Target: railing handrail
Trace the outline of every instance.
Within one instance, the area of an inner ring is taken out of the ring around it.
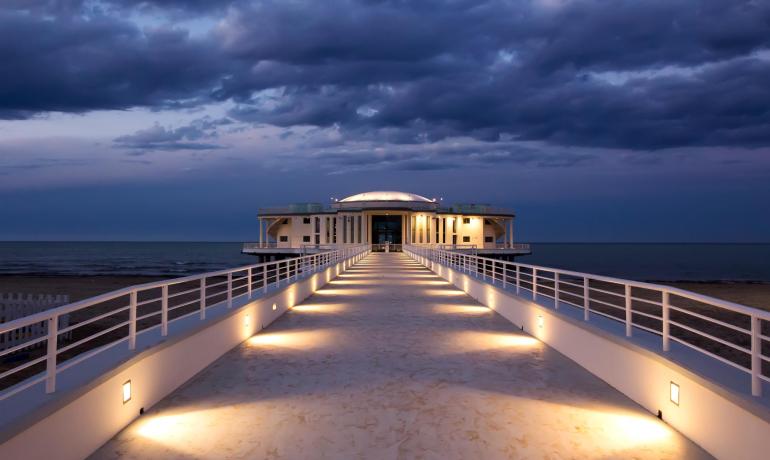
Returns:
[[[561,303],[582,309],[584,322],[589,320],[589,313],[594,313],[625,324],[627,337],[631,337],[633,328],[644,330],[662,337],[663,352],[669,351],[670,341],[674,341],[751,375],[751,391],[753,396],[761,396],[762,381],[770,382],[770,376],[764,376],[762,369],[763,362],[770,362],[770,357],[762,353],[762,341],[770,341],[770,337],[762,334],[762,321],[770,321],[770,311],[748,306],[671,286],[630,280],[594,274],[502,260],[432,247],[405,245],[404,250],[409,253],[477,276],[485,281],[490,277],[491,283],[501,282],[504,289],[507,285],[515,286],[517,295],[521,289],[530,291],[535,302],[543,296],[554,300],[554,308],[558,309]],[[672,304],[671,295],[695,301],[720,310],[743,315],[749,322],[748,327],[734,324]],[[750,359],[748,367],[670,333],[671,326],[688,331],[701,338],[745,354]],[[728,336],[719,337],[720,332],[699,329],[696,325],[682,323],[681,319],[672,320],[669,316],[670,310],[736,331],[749,337],[751,344],[747,347],[730,341]],[[646,289],[660,294],[661,300],[634,297],[631,288]],[[634,308],[634,300],[662,308],[659,315]],[[592,281],[602,282],[625,287],[622,293],[590,286]],[[596,292],[617,297],[612,299],[624,298],[624,305],[616,304],[605,298],[597,298]],[[644,316],[660,322],[660,329],[639,322]],[[616,309],[613,314],[599,310],[592,303]],[[563,280],[562,275],[583,280]],[[583,305],[576,304],[575,298],[582,299]],[[625,317],[615,316],[620,314],[619,310],[625,311]],[[551,291],[553,295],[542,292],[542,288]],[[573,297],[572,301],[565,299],[565,295]],[[563,289],[565,284],[573,289]],[[635,321],[634,315],[641,315]]]
[[[155,281],[129,286],[78,301],[19,318],[0,324],[0,334],[47,319],[52,316],[57,316],[70,313],[103,302],[127,295],[135,291],[141,291],[175,285],[210,277],[223,276],[228,274],[271,265],[284,263],[288,260],[304,260],[317,256],[317,254],[313,254],[275,261],[270,261],[226,269],[164,280]],[[356,245],[357,247],[369,245]]]
[[[484,259],[499,264],[509,265],[551,272],[583,278],[587,277],[595,280],[619,284],[627,284],[634,287],[663,291],[667,292],[704,303],[715,304],[735,312],[750,315],[756,315],[760,317],[764,320],[770,321],[770,311],[764,310],[758,308],[736,303],[672,286],[640,281],[631,280],[608,276],[530,264],[507,261],[483,256],[460,253],[465,257]],[[405,247],[413,246],[422,249],[429,249],[439,251],[451,252],[444,249],[406,244]]]
[[[631,280],[608,276],[549,267],[538,265],[499,260],[481,256],[478,257],[504,264],[518,266],[526,268],[541,270],[582,278],[588,278],[600,281],[618,284],[629,285],[633,287],[662,291],[705,303],[714,304],[738,313],[761,316],[765,320],[770,320],[770,311],[763,310],[758,308],[744,305],[683,289],[672,286],[640,281]]]
[[[114,345],[129,339],[129,349],[135,349],[136,336],[146,330],[160,326],[164,337],[168,332],[168,324],[194,313],[199,310],[201,320],[205,320],[207,308],[224,303],[230,308],[234,299],[246,295],[250,301],[256,282],[260,283],[256,289],[267,293],[270,285],[279,286],[286,281],[291,282],[328,266],[365,254],[371,247],[365,244],[342,247],[330,251],[249,265],[129,286],[75,302],[19,318],[0,324],[0,334],[15,331],[37,323],[47,322],[48,328],[46,335],[29,340],[0,351],[0,357],[16,352],[45,341],[48,345],[46,353],[0,373],[1,380],[40,362],[46,363],[46,370],[36,378],[32,376],[28,378],[26,384],[13,385],[0,391],[0,401],[45,379],[47,394],[55,391],[55,378],[59,367],[65,369]],[[109,329],[92,334],[62,348],[58,347],[59,335],[104,318],[127,311],[130,319]],[[59,321],[62,316],[113,300],[125,296],[129,296],[129,304],[113,308],[107,312],[68,326],[61,331],[57,330]],[[104,334],[127,324],[129,328],[128,335],[98,346],[72,358],[73,362],[65,361],[62,365],[57,362],[58,354],[98,338]],[[161,302],[160,309],[137,317],[137,306]],[[169,287],[199,280],[198,287],[169,294]],[[160,323],[137,331],[137,322],[161,315]],[[196,305],[196,310],[171,319],[167,316],[172,310]],[[197,298],[169,307],[169,299],[194,293]],[[161,288],[160,296],[139,300],[138,293]],[[206,285],[207,279],[225,277],[226,280]],[[243,272],[242,276],[234,279],[233,274]],[[236,286],[233,281],[246,281]],[[215,301],[211,299],[227,295]],[[208,291],[212,288],[220,288],[214,291]]]

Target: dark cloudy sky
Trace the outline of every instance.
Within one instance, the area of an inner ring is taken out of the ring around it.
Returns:
[[[362,191],[381,189],[405,190],[454,202],[486,202],[517,209],[521,241],[770,241],[770,0],[510,0],[506,1],[372,0],[1,0],[0,5],[0,239],[254,240],[257,207],[300,201],[322,201]]]

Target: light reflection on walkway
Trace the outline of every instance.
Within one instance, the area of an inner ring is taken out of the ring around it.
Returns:
[[[211,365],[98,450],[93,458],[427,458],[641,458],[709,458],[703,451],[612,388],[534,338],[519,331],[509,322],[402,254],[371,254],[264,330]]]

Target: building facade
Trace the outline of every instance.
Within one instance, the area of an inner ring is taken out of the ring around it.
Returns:
[[[358,194],[334,201],[327,207],[319,203],[300,203],[278,208],[259,209],[259,241],[244,246],[244,253],[261,254],[280,254],[307,253],[340,245],[373,244],[375,249],[400,250],[401,244],[429,245],[440,245],[465,250],[519,254],[529,253],[527,246],[514,243],[514,213],[509,210],[481,204],[459,204],[445,207],[437,200],[411,193],[388,191],[377,191]]]

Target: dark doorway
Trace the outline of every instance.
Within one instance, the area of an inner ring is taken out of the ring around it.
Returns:
[[[372,215],[371,234],[371,242],[374,244],[384,244],[388,243],[402,245],[402,216],[398,215]]]

